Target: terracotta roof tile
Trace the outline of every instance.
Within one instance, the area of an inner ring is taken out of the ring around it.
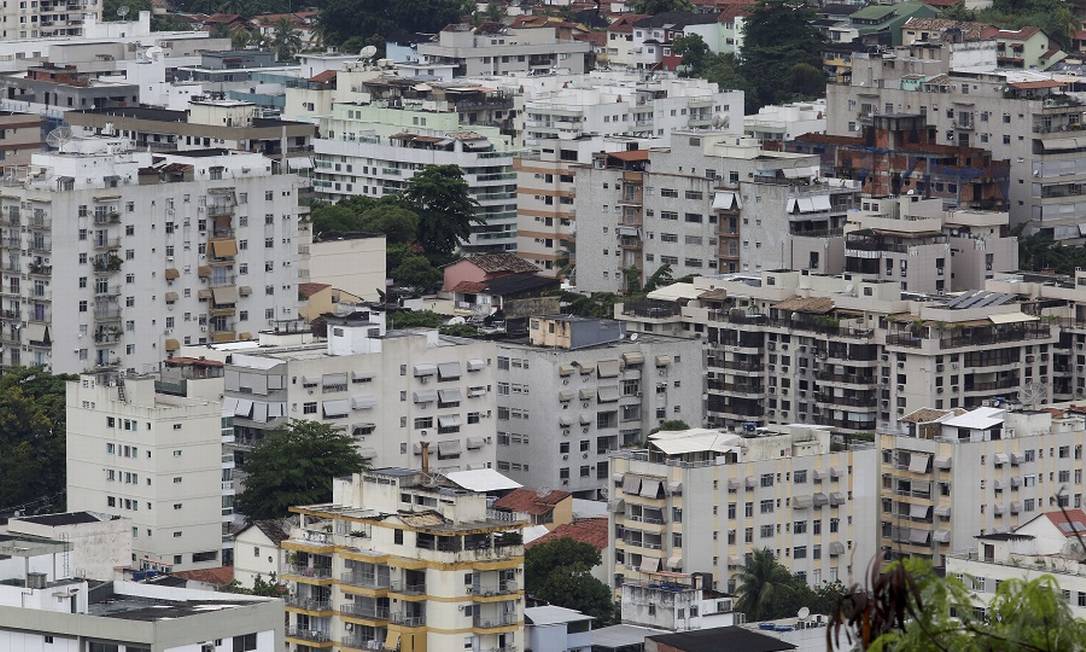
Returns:
[[[223,567],[175,572],[171,575],[188,580],[206,583],[217,587],[229,585],[234,581],[234,568],[231,566],[223,566]]]
[[[298,283],[298,294],[300,298],[307,299],[314,294],[331,286],[329,284],[312,282]]]
[[[472,256],[464,259],[486,272],[538,272],[539,268],[525,259],[513,254],[501,253]]]
[[[525,513],[533,515],[541,515],[553,510],[556,505],[571,496],[570,492],[559,490],[553,490],[542,494],[532,489],[526,488],[520,488],[514,490],[496,501],[493,505],[495,509],[504,510],[517,513]]]
[[[578,519],[571,523],[561,525],[545,535],[534,540],[525,546],[528,548],[562,538],[568,538],[594,546],[598,550],[604,550],[608,544],[608,519],[604,517]]]

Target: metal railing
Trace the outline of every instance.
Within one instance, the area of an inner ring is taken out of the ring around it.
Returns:
[[[328,642],[332,640],[329,632],[325,631],[294,627],[292,627],[287,630],[286,636],[318,643]]]
[[[395,624],[407,627],[420,627],[425,625],[425,616],[420,614],[410,615],[400,612],[395,612],[390,614],[389,621]]]
[[[339,609],[340,613],[351,616],[375,620],[388,620],[390,616],[389,608],[376,605],[363,605],[352,603],[343,604]]]
[[[519,592],[519,586],[515,581],[509,580],[502,580],[496,585],[485,586],[480,583],[473,584],[470,590],[473,595],[482,596],[489,596],[509,594]]]
[[[331,601],[292,595],[288,595],[285,599],[286,604],[291,607],[303,609],[311,611],[331,611]]]
[[[473,621],[473,626],[480,628],[495,628],[508,626],[517,624],[520,620],[517,614],[513,613],[502,613],[493,615],[475,614]]]
[[[294,564],[290,564],[287,569],[287,574],[317,579],[330,579],[332,575],[331,567],[313,566],[305,566]]]
[[[389,588],[390,582],[388,577],[381,578],[374,574],[347,571],[341,574],[340,578],[341,582],[353,586],[368,588]]]

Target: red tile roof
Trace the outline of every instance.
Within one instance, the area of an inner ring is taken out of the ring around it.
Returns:
[[[518,488],[494,502],[494,509],[505,510],[516,513],[525,513],[533,515],[541,515],[553,510],[556,505],[571,496],[570,491],[554,490],[542,494],[530,488]]]
[[[1052,511],[1044,514],[1060,531],[1066,537],[1074,536],[1076,531],[1083,536],[1086,536],[1086,513],[1081,509],[1066,509],[1066,518],[1063,512],[1059,511]]]
[[[1039,27],[1027,26],[1017,30],[1001,29],[992,29],[985,34],[986,38],[992,39],[1019,40],[1024,41],[1030,39],[1040,31]]]
[[[608,26],[607,30],[612,32],[625,33],[629,33],[633,31],[633,27],[636,22],[642,19],[650,17],[646,14],[622,14],[613,22]]]
[[[229,585],[234,581],[234,569],[231,565],[222,567],[205,569],[173,572],[172,575],[188,580],[206,583],[217,587]]]
[[[1035,81],[1010,82],[1008,86],[1020,90],[1037,89],[1061,87],[1065,83],[1055,80],[1039,80]]]
[[[514,254],[506,253],[494,253],[477,255],[460,259],[470,263],[487,273],[502,272],[538,272],[539,268],[527,260]]]
[[[525,546],[529,548],[562,538],[568,538],[594,546],[598,550],[603,551],[608,546],[608,519],[604,517],[578,519],[571,523],[560,525],[549,533],[530,542]]]
[[[337,76],[337,70],[326,70],[310,78],[310,81],[317,83],[326,83],[335,80]]]
[[[329,284],[312,282],[298,283],[298,294],[300,298],[307,299],[314,294],[331,286]]]
[[[634,161],[647,161],[649,158],[649,150],[641,149],[636,150],[628,150],[609,153],[608,156],[627,162]]]

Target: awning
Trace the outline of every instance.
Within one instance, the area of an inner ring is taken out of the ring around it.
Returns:
[[[642,478],[634,474],[629,474],[629,473],[624,476],[623,483],[623,490],[625,494],[635,495],[640,493]]]
[[[484,396],[487,391],[485,386],[470,386],[467,391],[467,395],[472,398]]]
[[[559,398],[561,402],[567,402],[572,400],[575,394],[572,390],[560,390],[559,394]]]
[[[728,563],[729,567],[734,567],[743,566],[744,562],[743,558],[737,555],[730,555],[728,558]]]
[[[355,396],[351,398],[351,402],[353,410],[360,410],[371,409],[375,406],[377,401],[374,395],[367,394],[365,395]]]
[[[798,510],[807,509],[812,506],[812,500],[811,496],[794,496],[791,500],[791,505],[793,508]]]
[[[1004,513],[1004,509],[1002,505],[998,504],[995,504],[993,510],[994,514],[998,516],[1002,515]]]
[[[717,191],[714,195],[712,210],[729,210],[741,208],[741,201],[737,193],[729,191]]]
[[[942,505],[940,506],[936,506],[934,510],[935,515],[942,518],[949,518],[951,514],[951,506],[947,505]]]
[[[740,483],[738,480],[730,479],[728,481],[728,487],[729,491],[736,491],[740,487]]]
[[[620,372],[620,364],[619,360],[602,360],[597,363],[597,373],[599,378],[606,378],[617,377]]]
[[[223,258],[236,256],[238,252],[236,240],[232,239],[222,239],[218,240],[211,240],[210,244],[212,255],[218,258]]]
[[[235,416],[249,418],[252,413],[253,401],[249,399],[238,399],[235,411]]]
[[[1001,466],[1009,462],[1009,456],[1004,453],[995,453],[993,456],[993,462],[995,466]]]
[[[235,412],[238,404],[238,399],[229,397],[224,397],[222,407],[222,417],[231,417],[235,416]]]
[[[212,288],[213,297],[215,304],[223,305],[228,304],[233,304],[237,302],[237,288],[232,286],[228,286],[226,287],[220,287]]]
[[[176,279],[180,277],[180,272],[175,268],[166,268],[164,274],[166,281],[171,281]]]
[[[321,383],[323,387],[336,386],[342,386],[347,384],[347,373],[345,372],[340,373],[322,374]]]
[[[682,566],[682,555],[680,554],[670,556],[667,563],[669,569],[676,571],[681,570]]]
[[[282,402],[267,403],[268,417],[270,419],[282,417],[286,415],[286,404]]]
[[[909,534],[909,541],[910,543],[923,545],[928,543],[929,533],[928,531],[917,528],[911,528]]]
[[[745,485],[747,489],[754,489],[756,485],[755,479],[752,477],[747,477],[745,480]]]
[[[1037,321],[1041,318],[1035,316],[1026,314],[1020,311],[1016,312],[990,315],[988,318],[994,324],[1004,324]]]
[[[671,495],[682,495],[682,482],[668,482],[668,493]]]
[[[457,362],[446,362],[437,364],[438,370],[438,376],[440,380],[454,380],[460,378],[460,364]]]
[[[352,370],[351,375],[352,381],[360,383],[372,381],[374,377],[374,373],[353,371]]]
[[[36,342],[48,342],[48,326],[42,323],[30,323],[26,328],[29,341]]]
[[[590,425],[593,420],[591,414],[583,413],[579,415],[579,420],[582,425]]]
[[[438,417],[438,425],[442,428],[450,428],[459,427],[461,424],[461,420],[459,415],[443,415]]]
[[[197,293],[198,299],[202,301],[208,300],[212,297],[212,293],[210,289],[199,289]]]
[[[608,387],[599,387],[597,393],[599,402],[613,402],[618,400],[620,395],[620,391],[618,386],[610,386]]]
[[[212,271],[211,266],[207,265],[202,265],[198,267],[198,276],[202,278],[206,278],[211,276]]]
[[[359,451],[359,455],[364,459],[374,459],[376,456],[376,450],[372,448],[360,448]]]
[[[845,503],[845,498],[841,493],[837,492],[830,492],[830,502],[831,506],[837,506],[841,505]]]
[[[250,286],[242,285],[244,286],[239,286],[239,295],[242,297],[247,297],[251,295],[252,291]]]
[[[830,478],[834,479],[838,479],[840,476],[840,471],[835,467],[830,466],[829,470]]]
[[[313,160],[309,157],[294,157],[287,159],[289,170],[302,170],[311,169],[313,166]]]
[[[1010,453],[1010,461],[1013,466],[1019,466],[1024,459],[1022,454],[1014,452]]]
[[[389,628],[384,643],[383,650],[399,650],[399,641],[402,633],[397,629]]]
[[[825,476],[825,472],[815,468],[812,472],[812,477],[814,482],[821,482]]]
[[[579,396],[581,400],[591,400],[595,396],[595,392],[589,388],[582,388],[579,392]]]
[[[910,518],[919,519],[926,519],[928,514],[929,507],[925,505],[913,504],[910,507]]]
[[[837,541],[830,542],[828,547],[828,551],[831,556],[838,556],[844,554],[845,550],[845,546],[841,542]]]
[[[572,374],[574,370],[573,366],[567,365],[561,365],[559,368],[559,376],[568,376]]]
[[[438,449],[439,455],[446,455],[459,454],[461,450],[461,442],[458,440],[453,440],[449,441],[442,441],[438,443]]]
[[[939,543],[949,543],[951,536],[951,532],[948,530],[936,530],[933,535],[934,540]]]
[[[642,481],[640,495],[647,498],[655,498],[658,496],[661,485],[660,480],[646,478]]]
[[[437,400],[437,394],[436,390],[421,390],[413,392],[413,402],[417,404],[433,402]]]
[[[323,412],[325,417],[333,418],[338,417],[344,417],[348,415],[350,410],[350,401],[345,399],[330,400],[323,401],[322,406]]]
[[[179,297],[177,292],[171,291],[167,291],[164,296],[166,303],[175,303]]]
[[[639,352],[628,352],[623,354],[623,360],[627,366],[630,366],[643,364],[644,360],[644,355]]]
[[[459,388],[452,388],[448,389],[442,389],[438,390],[439,402],[444,404],[451,403],[455,403],[461,401],[461,393]]]
[[[176,339],[170,338],[165,340],[165,350],[169,352],[175,351],[180,348],[180,342]]]
[[[467,361],[467,370],[470,372],[478,371],[483,369],[487,366],[485,360],[479,359],[471,359]]]
[[[660,366],[669,366],[672,362],[672,357],[668,355],[658,355],[655,359],[655,365],[659,367]]]
[[[817,507],[822,506],[828,504],[829,500],[828,496],[824,493],[818,492],[812,495],[813,504]]]
[[[830,195],[819,194],[821,195],[815,195],[811,198],[813,205],[813,209],[816,211],[829,211],[831,208]]]
[[[949,470],[951,467],[951,456],[937,456],[935,459],[935,464],[936,468],[943,470]]]
[[[660,559],[658,558],[643,556],[640,567],[640,571],[646,573],[653,573],[658,572]]]
[[[919,473],[926,473],[928,469],[928,465],[932,455],[926,453],[912,452],[910,457],[909,470],[910,472]]]
[[[268,404],[260,401],[254,401],[252,420],[259,423],[266,423],[268,418]]]
[[[1017,476],[1010,477],[1010,486],[1013,488],[1017,488],[1021,486],[1021,478]]]
[[[316,386],[320,384],[321,378],[320,376],[304,375],[302,379],[303,386]]]
[[[1009,505],[1009,510],[1011,514],[1018,514],[1020,511],[1020,504],[1016,501],[1011,501]]]
[[[437,369],[436,365],[427,363],[415,365],[413,371],[414,376],[419,377],[434,375],[436,373]]]
[[[564,414],[559,416],[559,420],[560,426],[564,427],[568,427],[572,425],[573,420],[571,416]]]
[[[472,450],[479,449],[483,447],[485,443],[484,438],[480,437],[468,437],[466,441],[466,445],[467,449]]]

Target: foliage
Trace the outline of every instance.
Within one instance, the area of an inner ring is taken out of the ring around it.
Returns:
[[[633,9],[634,13],[655,15],[661,13],[676,11],[692,11],[694,7],[691,0],[636,0],[633,4]]]
[[[643,290],[646,294],[663,286],[669,285],[673,283],[672,273],[672,269],[670,265],[665,263],[658,268],[655,272],[646,279]]]
[[[302,50],[303,44],[300,32],[288,18],[282,18],[275,24],[270,45],[276,54],[276,61],[281,62],[287,62],[292,61],[297,53]]]
[[[365,464],[350,436],[328,424],[315,421],[294,420],[285,426],[266,435],[246,458],[243,467],[246,477],[243,491],[237,498],[238,508],[250,521],[287,516],[289,506],[321,503],[331,500],[332,478],[363,470]]]
[[[266,597],[282,597],[289,593],[289,589],[286,585],[274,581],[274,576],[270,582],[265,580],[258,574],[254,580],[252,588],[242,586],[237,580],[233,580],[230,584],[222,587],[218,587],[218,590],[225,592]]]
[[[565,291],[560,294],[561,304],[565,307],[564,312],[577,316],[585,317],[614,318],[614,305],[620,301],[620,297],[611,293],[594,293],[587,295]]]
[[[230,34],[231,42],[231,46],[237,50],[245,49],[251,46],[259,45],[259,42],[253,33],[246,29],[237,29]]]
[[[431,311],[416,311],[402,310],[387,314],[388,322],[388,329],[419,328],[436,328],[443,325],[449,318]]]
[[[426,257],[418,254],[408,254],[391,273],[392,278],[399,287],[413,288],[423,293],[432,290],[441,285],[443,276],[440,270],[436,269]]]
[[[825,37],[816,26],[814,12],[805,5],[788,0],[758,0],[744,26],[744,39],[740,69],[754,96],[747,101],[748,110],[771,104],[824,94],[825,80],[814,89],[810,88],[807,68],[795,68],[802,63],[820,71]],[[808,86],[804,88],[792,88],[790,84],[799,76]]]
[[[1009,652],[1013,650],[1030,650],[1036,652],[1069,652],[1081,650],[1086,639],[1086,621],[1074,618],[1053,577],[1046,575],[1029,580],[1011,579],[1000,581],[983,617],[976,612],[968,588],[957,577],[939,577],[925,559],[908,558],[882,566],[878,561],[872,565],[867,587],[854,586],[839,602],[826,632],[829,649],[858,649],[876,652],[895,650],[950,650],[966,652]]]
[[[470,236],[472,224],[484,222],[476,214],[479,205],[470,194],[468,184],[461,169],[455,165],[434,165],[413,174],[403,194],[404,201],[420,215],[417,240],[430,260],[450,259],[458,245]]]
[[[761,549],[754,552],[737,574],[737,592],[739,598],[735,609],[746,614],[748,621],[768,620],[794,616],[801,608],[806,607],[813,613],[830,613],[844,594],[844,587],[839,583],[824,583],[816,589],[811,589],[802,576],[792,574],[777,561],[769,549]]]
[[[623,270],[624,282],[624,290],[626,294],[635,294],[642,292],[641,279],[641,271],[635,264]]]
[[[311,218],[314,233],[341,232],[364,232],[384,234],[390,243],[407,243],[415,240],[419,221],[418,215],[404,205],[398,197],[385,197],[378,199],[362,196],[345,198],[336,204],[318,203],[311,208]]]
[[[32,512],[37,512],[64,509],[65,502],[63,498],[66,483],[65,442],[66,427],[65,380],[74,380],[74,376],[55,376],[38,369],[15,367],[5,369],[0,375],[0,513],[7,509],[33,502]]]
[[[990,7],[973,13],[973,20],[991,24],[1001,28],[1016,29],[1027,26],[1036,26],[1057,42],[1053,45],[1069,46],[1076,25],[1070,4],[1064,0],[995,0]]]
[[[285,13],[297,9],[292,0],[174,0],[173,4],[176,10],[187,13],[204,13],[209,14],[220,13],[235,13],[247,18],[259,14]]]
[[[1086,248],[1079,246],[1073,246],[1063,245],[1042,234],[1036,234],[1027,236],[1019,236],[1019,269],[1038,272],[1047,271],[1062,274],[1072,275],[1077,268],[1086,267]]]
[[[465,324],[457,324],[447,325],[439,327],[440,334],[445,335],[459,337],[478,337],[480,334],[479,329],[472,325],[464,323]]]
[[[692,34],[679,37],[672,41],[672,54],[682,57],[682,67],[687,74],[696,75],[702,74],[711,57],[711,52],[699,34]]]
[[[658,431],[681,431],[690,429],[690,426],[684,420],[665,420],[659,425]]]
[[[601,563],[601,554],[592,545],[563,537],[534,546],[526,551],[524,561],[525,585],[526,591],[532,598],[560,606],[577,610],[597,619],[597,625],[606,625],[611,623],[614,617],[614,607],[610,589],[591,575],[591,569]]]
[[[423,33],[436,33],[448,24],[458,22],[473,11],[474,3],[467,0],[399,0],[392,2],[385,0],[326,0],[321,12],[319,25],[326,43],[339,46],[354,36],[365,40],[376,36],[382,39],[402,34]]]

